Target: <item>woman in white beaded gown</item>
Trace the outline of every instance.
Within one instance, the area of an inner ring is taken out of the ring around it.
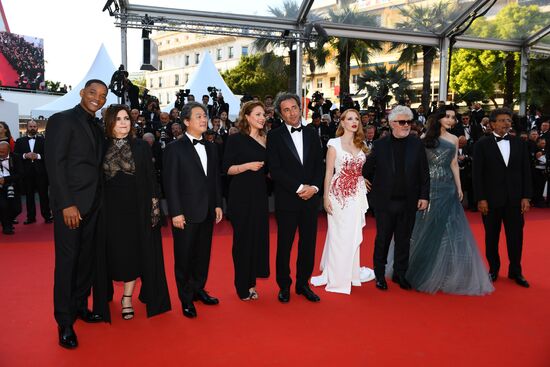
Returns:
[[[336,133],[337,137],[328,141],[328,149],[326,159],[326,171],[324,183],[324,207],[327,213],[328,227],[326,239],[320,266],[322,274],[311,278],[312,285],[317,286],[326,285],[326,291],[350,294],[352,285],[357,286],[374,278],[373,270],[360,266],[360,246],[363,240],[362,229],[366,223],[365,216],[368,206],[366,195],[367,191],[362,172],[362,168],[366,158],[367,147],[364,143],[364,138],[359,112],[354,109],[348,109],[341,115],[340,124]]]

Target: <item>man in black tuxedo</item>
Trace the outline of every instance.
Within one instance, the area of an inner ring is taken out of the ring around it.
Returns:
[[[205,290],[208,273],[214,222],[219,223],[222,218],[222,204],[219,163],[216,146],[202,138],[202,134],[207,130],[207,111],[203,104],[189,101],[182,109],[181,116],[186,127],[185,136],[167,145],[164,152],[163,179],[169,214],[172,219],[172,229],[174,244],[175,277],[184,316],[192,318],[198,316],[193,301],[198,300],[207,305],[214,305],[219,303],[218,299],[209,295]]]
[[[471,121],[471,116],[467,113],[463,113],[460,118],[461,121],[456,124],[449,132],[453,134],[458,137],[465,136],[469,144],[473,144],[481,137],[482,133],[482,129],[480,125]]]
[[[21,179],[23,175],[22,164],[20,156],[16,153],[10,153],[10,147],[9,143],[5,141],[0,141],[0,222],[2,226],[2,233],[8,235],[14,234],[13,221],[17,215],[21,212],[21,203],[19,191]]]
[[[473,145],[468,143],[466,136],[462,135],[458,137],[458,143],[457,160],[459,168],[460,176],[461,187],[467,198],[468,209],[472,211],[477,211],[477,207],[474,198],[472,183],[472,167],[473,149]]]
[[[39,196],[41,214],[47,224],[54,221],[49,207],[48,186],[48,179],[44,162],[44,137],[37,135],[38,129],[37,123],[33,120],[27,121],[27,135],[16,140],[14,151],[22,157],[23,161],[24,177],[22,181],[26,197],[27,218],[23,224],[30,224],[36,222],[36,215],[35,192],[38,192]]]
[[[324,175],[322,161],[322,153],[320,141],[314,130],[305,128],[301,124],[301,114],[300,101],[298,95],[287,93],[281,93],[276,97],[275,110],[284,121],[284,125],[269,132],[267,142],[267,153],[269,170],[275,185],[275,212],[278,226],[277,237],[276,276],[280,290],[278,296],[279,302],[286,303],[290,301],[290,288],[291,284],[289,260],[297,227],[299,234],[296,285],[296,293],[303,295],[310,301],[317,302],[321,299],[309,288],[308,283],[313,270],[314,264],[318,212],[320,199],[318,194]]]
[[[497,280],[500,267],[500,259],[498,251],[498,245],[501,227],[504,222],[509,261],[508,277],[521,286],[530,287],[522,273],[521,260],[523,241],[524,213],[530,209],[529,199],[532,195],[532,178],[530,170],[530,163],[527,145],[517,137],[513,137],[508,134],[512,123],[512,111],[506,108],[497,108],[491,112],[490,121],[494,134],[482,138],[476,144],[474,152],[473,169],[473,180],[475,197],[478,202],[478,209],[481,213],[485,230],[486,255],[489,265],[489,275],[493,282]]]
[[[367,188],[371,191],[369,195],[374,204],[377,230],[375,241],[374,256],[374,270],[376,278],[376,287],[381,290],[387,290],[387,284],[385,278],[385,269],[390,243],[393,237],[395,241],[395,256],[393,276],[392,280],[400,285],[404,289],[412,288],[405,277],[408,268],[410,241],[417,210],[424,210],[428,207],[430,181],[428,164],[424,146],[417,137],[409,135],[413,116],[411,110],[405,106],[396,106],[388,116],[392,134],[376,140],[363,168],[363,174],[367,181]]]
[[[95,322],[102,321],[101,316],[88,310],[87,299],[91,289],[94,273],[96,241],[95,235],[101,195],[100,174],[102,155],[102,132],[95,119],[95,114],[105,104],[108,91],[106,84],[102,80],[90,79],[80,92],[81,102],[73,108],[54,114],[47,123],[44,157],[50,184],[50,196],[54,217],[55,262],[54,285],[54,313],[58,326],[60,346],[74,349],[78,344],[73,325],[77,317],[87,322]]]

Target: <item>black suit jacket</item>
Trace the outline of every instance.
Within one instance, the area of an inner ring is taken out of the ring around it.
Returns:
[[[46,170],[44,162],[44,151],[45,141],[44,137],[40,136],[35,136],[35,144],[33,152],[37,154],[40,154],[41,158],[40,160],[36,160],[24,159],[24,154],[31,152],[28,137],[22,137],[16,140],[14,151],[20,155],[23,161],[23,168],[25,175],[30,175],[34,174],[41,175],[46,175]]]
[[[493,135],[482,137],[474,146],[473,175],[474,192],[476,201],[484,200],[488,201],[489,207],[520,206],[522,198],[531,198],[532,194],[532,187],[529,155],[527,145],[517,137],[510,137],[510,154],[508,166],[506,166],[499,148]]]
[[[99,192],[100,168],[102,157],[102,133],[97,123],[90,125],[88,119],[93,118],[78,104],[77,107],[54,114],[48,121],[46,129],[45,152],[45,162],[50,184],[50,197],[52,210],[60,210],[75,205],[83,216],[87,214],[97,198]]]
[[[470,123],[470,137],[469,142],[474,142],[478,140],[482,135],[482,130],[481,126],[476,123],[471,122],[473,123]],[[455,127],[450,130],[451,131],[449,132],[458,137],[463,136],[465,136],[465,128],[463,124],[461,123],[457,123]]]
[[[318,137],[313,129],[302,128],[303,148],[303,155],[304,163],[302,164],[295,146],[285,124],[279,128],[270,131],[267,140],[267,151],[268,167],[275,184],[275,204],[277,210],[297,210],[304,205],[318,205],[318,196],[317,194],[309,200],[305,201],[297,196],[296,192],[301,184],[313,185],[321,190],[323,181],[324,171],[322,161],[322,151],[320,142]]]
[[[184,214],[187,223],[200,223],[206,220],[208,215],[214,216],[216,207],[222,207],[220,168],[217,150],[213,143],[206,142],[205,147],[207,155],[207,175],[205,175],[199,156],[189,138],[185,135],[180,139],[168,144],[164,150],[163,173],[164,192],[167,200],[169,215],[173,217]]]
[[[391,136],[386,137],[376,140],[363,168],[363,174],[372,184],[372,189],[368,199],[373,199],[373,207],[377,210],[382,210],[388,207],[391,197],[394,181],[396,177],[394,164],[393,151],[391,144]],[[413,136],[408,136],[406,144],[405,153],[406,199],[408,208],[412,210],[417,207],[418,200],[422,199],[429,200],[430,182],[428,163],[424,146],[418,138]]]

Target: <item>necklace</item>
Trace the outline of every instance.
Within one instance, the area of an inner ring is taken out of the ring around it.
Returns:
[[[119,149],[124,145],[126,144],[126,139],[124,138],[120,139],[115,139],[114,143],[117,148]]]

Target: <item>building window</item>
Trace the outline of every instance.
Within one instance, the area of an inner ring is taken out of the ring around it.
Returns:
[[[163,68],[163,61],[161,60],[159,60],[159,70],[162,70]]]
[[[222,49],[217,49],[216,56],[216,58],[218,61],[222,59]]]
[[[189,55],[185,55],[185,66],[188,66],[190,61],[190,57]]]
[[[162,104],[162,95],[163,94],[159,93],[159,104]]]
[[[353,84],[357,84],[358,80],[358,74],[354,74],[356,75],[352,75],[352,82]]]
[[[228,58],[230,59],[234,58],[234,48],[235,47],[231,46],[229,47],[228,48]]]
[[[201,54],[197,53],[195,55],[195,64],[199,64],[200,60],[200,55]]]
[[[319,78],[316,80],[316,84],[317,88],[323,88],[323,80],[322,78]]]
[[[151,77],[150,82],[150,88],[153,88],[153,80]]]
[[[247,56],[248,54],[248,46],[242,46],[242,53],[241,51],[242,56]]]
[[[174,82],[175,86],[179,86],[179,74],[175,74],[174,78]]]
[[[185,75],[185,83],[187,83],[189,79],[189,75],[187,72]]]
[[[166,93],[166,103],[169,104],[170,102],[170,94],[168,93]]]
[[[330,88],[334,88],[335,86],[335,79],[336,79],[335,77],[331,77],[330,80]]]
[[[162,77],[159,77],[158,82],[158,87],[161,88],[163,87],[163,84]]]

